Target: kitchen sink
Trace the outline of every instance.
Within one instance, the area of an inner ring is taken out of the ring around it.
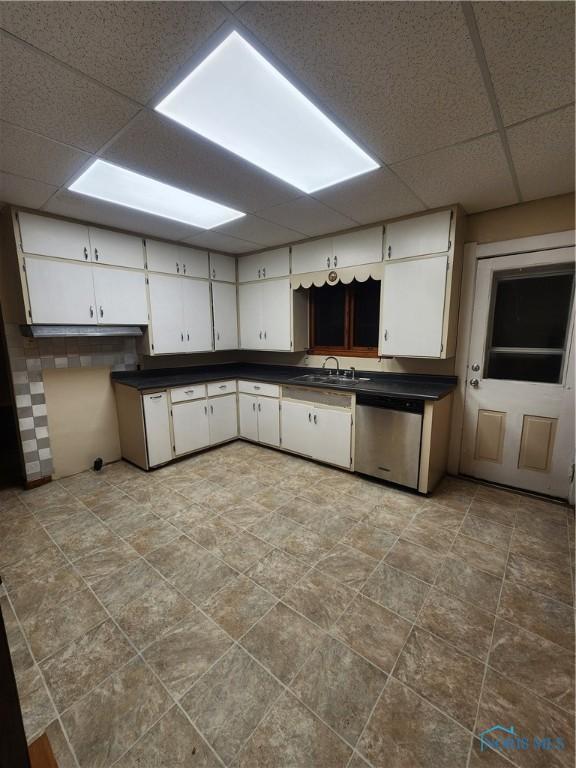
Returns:
[[[292,382],[312,383],[352,387],[357,386],[361,380],[349,378],[343,376],[314,374],[305,374],[291,379]],[[362,379],[363,381],[368,379]]]

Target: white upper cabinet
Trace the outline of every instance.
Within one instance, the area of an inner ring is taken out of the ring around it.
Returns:
[[[442,343],[445,305],[448,256],[444,255],[405,261],[393,261],[385,264],[381,297],[379,354],[389,356],[441,358],[443,348]]]
[[[210,253],[210,277],[215,280],[236,283],[236,258],[234,257],[216,253]]]
[[[147,265],[150,271],[208,279],[209,274],[209,261],[207,252],[180,245],[147,239],[146,243]]]
[[[371,263],[376,263],[382,261],[383,249],[383,226],[360,230],[333,237],[333,252],[332,267],[337,268],[348,267]]]
[[[212,282],[212,299],[214,334],[214,350],[238,349],[238,326],[236,285],[228,283]]]
[[[398,259],[446,252],[450,250],[450,245],[451,210],[446,210],[389,223],[386,227],[385,246],[385,260],[392,259]]]
[[[212,325],[210,299],[210,287],[208,282],[180,277],[179,281],[181,285],[184,323],[184,352],[212,351]]]
[[[18,216],[22,251],[26,253],[82,261],[87,261],[91,259],[88,227],[82,224],[65,221],[19,211]]]
[[[292,347],[292,292],[289,278],[239,285],[240,343],[242,349],[248,349],[278,351],[290,351]]]
[[[238,290],[239,310],[239,336],[240,348],[252,350],[261,349],[263,344],[262,325],[263,327],[262,306],[262,293],[261,289],[264,283],[248,283],[250,284],[240,285]]]
[[[49,324],[92,325],[97,323],[92,269],[89,265],[61,262],[26,256],[25,264],[31,315],[30,322],[37,324]]]
[[[240,283],[248,282],[263,279],[284,277],[289,275],[290,267],[290,249],[286,247],[238,258],[238,275]]]
[[[144,269],[144,254],[142,238],[113,231],[89,227],[89,235],[93,261],[99,263],[122,267]]]
[[[124,325],[148,325],[148,307],[144,272],[104,267],[93,267],[93,275],[97,320],[99,324]]]
[[[164,275],[149,274],[149,285],[150,309],[151,315],[150,322],[152,333],[152,347],[151,351],[155,354],[159,354],[184,352],[184,316],[182,300],[181,282],[183,278]]]
[[[329,269],[333,267],[333,238],[325,238],[306,243],[298,244],[292,246],[292,274],[298,274]]]

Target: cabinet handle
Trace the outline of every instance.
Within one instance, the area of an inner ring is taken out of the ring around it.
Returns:
[[[99,259],[99,255],[98,250],[96,247],[94,250],[95,260],[98,261]]]
[[[330,257],[327,257],[326,262],[328,269],[330,266]]]
[[[264,331],[264,339],[267,339],[267,333],[268,332]]]
[[[256,411],[256,404],[254,401],[253,406],[253,411]]]
[[[176,270],[179,275],[180,270],[179,265],[179,263],[176,263]]]
[[[186,274],[186,266],[187,265],[183,264],[183,274]]]
[[[182,331],[181,333],[181,340],[183,343],[184,339],[184,335]]]
[[[187,341],[191,340],[190,339],[189,333],[187,333]]]
[[[318,422],[316,413],[313,418],[314,422],[314,424],[317,424]]]
[[[336,268],[337,264],[337,256],[334,256],[334,265]]]
[[[266,267],[262,268],[262,275],[265,279],[266,275],[266,268],[264,268]]]
[[[262,339],[262,331],[260,331],[259,334],[259,338]]]
[[[310,412],[308,415],[309,422],[311,422],[312,419],[311,414]]]
[[[104,315],[103,309],[101,305],[100,304],[99,311],[99,312],[101,319]]]
[[[216,278],[216,271],[213,267],[212,272],[212,278]]]
[[[221,384],[223,385],[219,385],[219,389],[226,389],[227,387],[227,385],[225,384]]]
[[[261,276],[261,269],[258,269],[258,278],[262,277]]]
[[[386,329],[384,333],[384,340],[387,341],[388,339],[388,330]]]
[[[213,406],[214,405],[210,405],[210,411],[212,415],[214,413]]]
[[[94,310],[91,304],[89,309],[90,315],[90,317],[93,318],[94,316]]]
[[[204,411],[206,416],[208,412],[207,407],[208,406],[204,406]]]
[[[262,388],[258,385],[254,385],[254,390],[259,390]]]
[[[388,247],[388,251],[387,252],[388,258],[391,258],[392,249],[390,244]]]
[[[217,332],[216,337],[219,342],[220,339],[220,334],[221,333]]]
[[[85,260],[89,259],[88,258],[88,251],[87,247],[84,247],[83,251]]]
[[[191,389],[189,390],[185,390],[185,394],[191,395],[195,393],[193,392],[196,390]]]
[[[162,398],[162,394],[157,394],[159,395],[152,395],[151,394],[150,399],[158,399]]]
[[[258,403],[258,411],[261,412],[261,405],[262,404]]]

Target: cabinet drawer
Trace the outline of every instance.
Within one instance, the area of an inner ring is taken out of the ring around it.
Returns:
[[[209,397],[219,395],[227,394],[236,392],[236,381],[234,380],[213,383],[207,384],[207,391]]]
[[[273,397],[280,397],[280,387],[274,384],[246,381],[238,381],[238,388],[240,393],[252,394]]]
[[[206,397],[206,385],[201,384],[199,385],[194,385],[183,387],[174,388],[170,390],[171,403],[176,403],[191,400],[201,399]]]

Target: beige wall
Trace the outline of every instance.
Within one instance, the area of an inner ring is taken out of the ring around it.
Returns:
[[[51,447],[55,478],[69,476],[92,467],[94,459],[101,457],[106,462],[116,461],[121,457],[115,399],[110,377],[110,368],[67,368],[45,370],[43,376]]]
[[[575,198],[574,193],[536,200],[520,204],[469,215],[467,220],[465,241],[470,242],[486,243],[563,231],[574,229],[575,223]]]

